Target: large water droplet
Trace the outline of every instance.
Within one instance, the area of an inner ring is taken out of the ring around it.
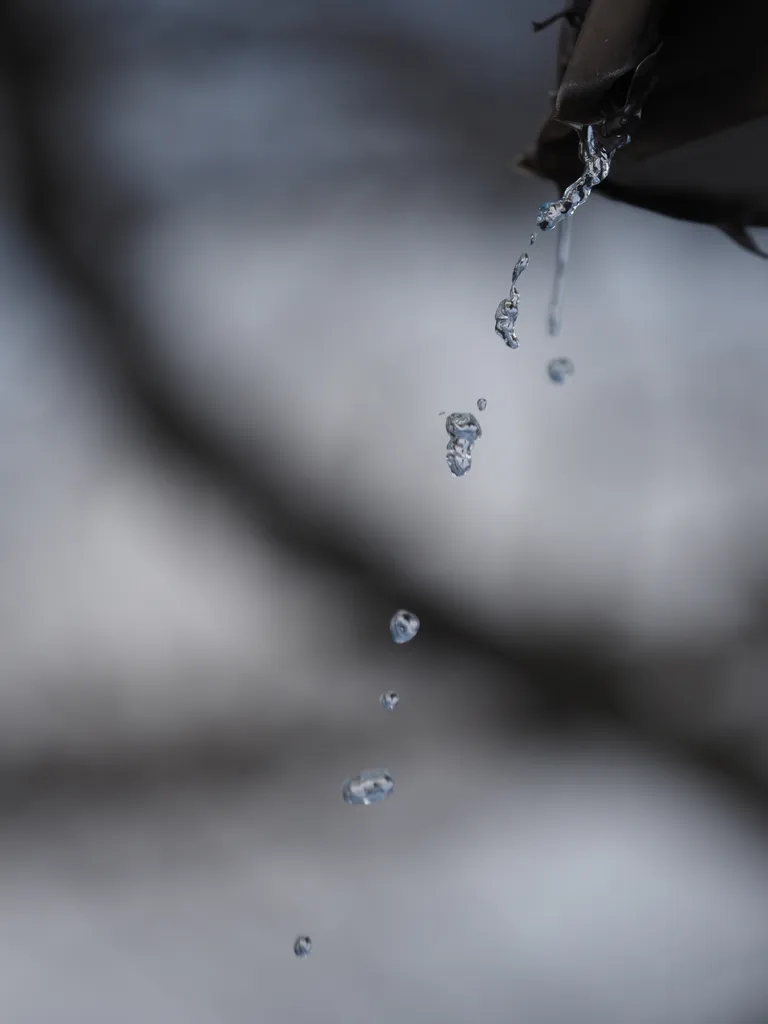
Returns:
[[[380,702],[385,709],[392,712],[400,702],[400,698],[397,692],[393,690],[389,690],[382,693],[380,697]]]
[[[519,258],[513,270],[511,287],[508,298],[503,299],[497,308],[495,315],[495,332],[504,340],[506,345],[514,349],[519,346],[519,340],[515,332],[515,327],[519,311],[519,302],[520,296],[517,287],[517,281],[528,266],[530,257],[527,252],[523,252]]]
[[[390,775],[385,772],[372,770],[363,772],[358,776],[347,779],[342,786],[342,794],[346,803],[352,805],[363,805],[367,806],[385,799],[393,792],[394,781]]]
[[[482,412],[486,410],[487,406],[487,400],[484,398],[479,398],[477,401],[477,406],[478,410]]]
[[[515,325],[519,312],[517,301],[510,298],[504,298],[497,308],[495,315],[495,333],[502,338],[508,347],[515,349],[519,347],[519,340],[515,331]]]
[[[446,420],[446,430],[451,439],[447,446],[446,460],[451,473],[456,477],[461,477],[471,469],[473,444],[482,436],[482,429],[476,417],[470,413],[451,413]]]
[[[312,953],[312,942],[309,936],[300,936],[296,938],[293,949],[295,956],[298,958],[306,958]]]
[[[565,357],[559,357],[550,361],[547,368],[548,374],[552,381],[559,384],[563,383],[573,375],[575,367],[572,361]]]
[[[461,477],[471,470],[472,462],[471,450],[461,450],[454,445],[450,444],[447,447],[446,459],[449,469],[454,477]]]
[[[465,440],[472,444],[482,436],[482,429],[480,423],[472,413],[451,413],[446,420],[446,430],[453,440]]]
[[[400,608],[392,617],[390,623],[390,631],[393,641],[398,644],[403,644],[412,640],[417,634],[420,628],[420,620],[414,613]]]

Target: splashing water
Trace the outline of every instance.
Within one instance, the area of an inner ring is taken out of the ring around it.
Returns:
[[[390,631],[393,641],[397,644],[403,644],[412,640],[417,634],[420,628],[420,619],[413,613],[404,609],[399,609],[392,617],[390,621]]]
[[[479,398],[477,401],[477,406],[478,410],[482,412],[486,410],[487,406],[487,400],[484,398]]]
[[[547,368],[548,375],[553,382],[561,384],[573,376],[575,368],[573,362],[564,356],[550,361]]]
[[[562,321],[562,306],[566,271],[569,260],[573,221],[567,217],[559,223],[553,289],[548,312],[548,332],[550,336],[557,336],[560,332]]]
[[[386,710],[391,711],[395,710],[400,701],[400,697],[396,691],[390,690],[382,693],[379,699],[381,704]]]
[[[312,942],[310,936],[300,936],[296,938],[293,949],[296,957],[302,959],[308,957],[312,951]]]
[[[394,788],[394,781],[388,773],[381,771],[366,771],[357,776],[346,780],[342,787],[342,794],[345,802],[350,805],[361,805],[368,806],[376,802],[380,802],[390,796]]]
[[[445,426],[450,438],[447,448],[446,461],[451,472],[456,478],[464,475],[471,469],[474,444],[482,435],[482,429],[479,422],[472,413],[452,413],[447,417]]]

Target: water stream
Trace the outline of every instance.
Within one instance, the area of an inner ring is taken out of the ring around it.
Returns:
[[[537,212],[537,224],[539,229],[547,232],[559,227],[554,288],[549,308],[548,326],[550,335],[557,335],[560,329],[562,301],[566,269],[569,257],[572,226],[569,219],[588,199],[593,189],[605,180],[609,173],[613,157],[618,150],[630,142],[630,135],[623,129],[603,137],[596,127],[589,125],[575,127],[579,137],[579,155],[584,169],[582,174],[566,188],[560,199],[543,203]],[[516,283],[529,264],[530,257],[527,249],[522,253],[514,267],[509,296],[501,301],[495,313],[495,331],[504,341],[507,346],[514,349],[520,345],[516,330],[520,296]],[[528,249],[534,244],[537,236],[532,233]]]

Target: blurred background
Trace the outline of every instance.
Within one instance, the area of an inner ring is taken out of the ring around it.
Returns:
[[[545,333],[555,242],[540,235],[521,285],[520,350],[510,351],[493,332],[493,314],[551,188],[513,169],[548,111],[558,29],[533,35],[529,23],[555,11],[549,0],[282,0],[7,0],[0,22],[0,1001],[6,1024],[247,1024],[437,1022],[441,1024],[763,1024],[768,1013],[768,530],[765,266],[713,230],[592,199],[576,216],[560,337]],[[474,411],[479,396],[488,401],[470,475],[454,480],[446,466],[444,412]],[[339,790],[345,777],[373,767],[394,775],[394,797],[371,808],[345,806]],[[401,606],[421,616],[421,634],[402,648],[390,642],[388,619]],[[575,377],[559,388],[545,374],[551,357],[572,358]],[[291,952],[296,935],[311,935],[314,954],[301,962]],[[402,699],[391,715],[377,701],[391,687]]]

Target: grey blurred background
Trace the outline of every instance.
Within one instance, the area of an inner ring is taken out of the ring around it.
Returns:
[[[246,1024],[437,1022],[441,1024],[763,1024],[768,1013],[768,692],[767,556],[765,266],[714,232],[593,199],[576,217],[561,337],[545,335],[554,243],[540,237],[521,287],[520,350],[510,352],[493,333],[493,313],[549,188],[512,168],[548,111],[557,30],[533,36],[529,22],[554,12],[549,0],[313,0],[8,0],[0,17],[0,560],[0,1006],[5,1024]],[[473,411],[478,396],[489,400],[471,474],[457,481],[446,470],[443,410]],[[380,766],[395,776],[393,799],[372,808],[347,808],[339,793],[345,775]],[[415,643],[395,648],[386,625],[396,607],[413,608],[423,621]],[[575,360],[574,380],[558,389],[544,371],[556,354]],[[312,935],[314,955],[298,962],[291,947],[297,933]],[[387,687],[403,698],[391,715],[376,700]]]

